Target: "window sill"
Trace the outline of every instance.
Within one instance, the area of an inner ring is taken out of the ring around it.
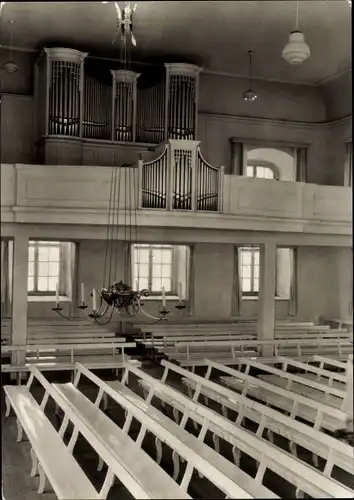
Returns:
[[[243,296],[242,299],[242,301],[255,301],[259,300],[259,296]],[[290,299],[278,297],[275,297],[275,300],[278,301],[289,301]]]
[[[28,302],[51,302],[55,304],[56,300],[55,296],[35,295],[28,295],[27,298]],[[60,296],[59,298],[60,302],[71,302],[70,298],[66,296]]]
[[[141,300],[142,302],[146,300],[149,301],[162,301],[162,296],[159,296],[151,295],[147,297],[143,297],[142,295]],[[165,298],[167,302],[170,301],[178,301],[180,297],[176,296],[172,295],[173,296],[166,296]]]

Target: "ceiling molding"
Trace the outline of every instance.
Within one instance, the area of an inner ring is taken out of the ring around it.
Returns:
[[[308,83],[296,81],[292,81],[275,79],[271,78],[251,76],[253,81],[260,81],[273,83],[288,84],[293,85],[304,86],[315,87],[318,83]],[[224,72],[216,71],[206,68],[205,67],[202,73],[207,74],[218,76],[224,76],[232,78],[239,79],[249,80],[249,75],[240,75],[242,74]]]
[[[348,73],[348,72],[352,72],[352,66],[350,66],[333,74],[321,80],[320,80],[313,85],[316,86],[316,87],[324,83],[334,80],[339,77]]]
[[[249,117],[237,115],[218,114],[214,113],[202,112],[197,113],[201,116],[209,117],[207,118],[217,120],[237,121],[240,123],[251,124],[249,123],[255,124],[271,126],[277,127],[286,126],[290,126],[294,128],[303,129],[315,129],[313,128],[323,129],[333,125],[342,124],[352,119],[352,115],[347,116],[339,119],[329,121],[321,122],[305,122],[289,120],[280,120],[267,118],[257,117]]]
[[[6,50],[10,50],[10,49],[14,52],[18,51],[19,52],[37,53],[41,52],[41,49],[32,49],[24,47],[18,47],[14,46],[10,47],[9,45],[1,44],[0,45],[0,49]]]

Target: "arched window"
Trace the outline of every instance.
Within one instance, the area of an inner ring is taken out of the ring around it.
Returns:
[[[269,163],[264,162],[252,162],[247,165],[246,170],[246,177],[254,177],[261,178],[278,180],[279,176],[277,170],[275,166]]]

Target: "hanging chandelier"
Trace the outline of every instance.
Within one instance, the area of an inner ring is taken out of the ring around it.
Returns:
[[[256,100],[258,96],[257,95],[252,89],[252,51],[248,51],[249,57],[249,89],[244,92],[243,97],[246,102],[252,102]]]
[[[289,36],[289,40],[287,44],[283,49],[282,56],[289,64],[294,65],[299,65],[306,61],[310,56],[310,49],[305,41],[305,37],[303,33],[298,29],[299,19],[299,1],[297,0],[296,7],[296,21],[295,30],[291,32]]]
[[[2,69],[3,72],[8,74],[12,74],[16,73],[19,69],[19,67],[16,62],[15,63],[12,59],[12,54],[13,34],[13,26],[14,22],[15,21],[11,20],[9,21],[10,27],[10,43],[9,60],[5,62],[4,63],[1,69]]]
[[[147,297],[151,294],[146,288],[139,290],[139,265],[137,278],[135,282],[135,289],[121,280],[117,280],[119,262],[123,265],[123,270],[128,269],[131,263],[127,249],[138,243],[137,207],[138,187],[138,177],[133,173],[134,166],[125,164],[112,167],[106,238],[105,243],[105,253],[102,286],[91,291],[92,303],[92,311],[83,320],[91,318],[100,325],[105,325],[109,323],[115,314],[124,317],[132,317],[142,314],[154,322],[158,322],[166,318],[171,311],[166,308],[165,288],[161,288],[161,305],[156,316],[145,311],[142,299]],[[121,44],[120,57],[121,66],[120,71],[123,75],[122,89],[131,76],[130,45],[137,45],[133,32],[133,16],[136,9],[136,5],[132,8],[129,1],[126,1],[122,11],[116,1],[114,3],[117,25],[117,33],[120,33]],[[52,309],[62,317],[70,321],[72,319],[62,313],[63,309],[60,305],[59,298],[59,285],[57,285],[56,296],[56,307]],[[85,311],[89,308],[85,301],[84,284],[81,282],[81,304],[78,309]],[[129,210],[124,209],[124,215],[120,213],[120,197],[122,190],[124,194],[125,205],[129,199]],[[119,256],[119,234],[122,230],[121,240],[127,245],[123,252],[123,256]],[[180,311],[186,307],[183,300],[179,296],[179,303],[174,307]],[[124,221],[120,220],[124,217]]]

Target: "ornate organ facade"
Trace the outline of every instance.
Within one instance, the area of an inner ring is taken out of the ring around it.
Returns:
[[[221,206],[221,188],[223,169],[211,166],[203,159],[196,136],[197,132],[198,94],[200,67],[181,63],[168,63],[139,72],[128,69],[111,69],[107,63],[98,63],[87,57],[87,53],[67,48],[45,48],[37,60],[35,69],[36,147],[39,162],[43,164],[114,166],[125,164],[139,164],[139,207],[171,210],[206,211],[219,211]]]

